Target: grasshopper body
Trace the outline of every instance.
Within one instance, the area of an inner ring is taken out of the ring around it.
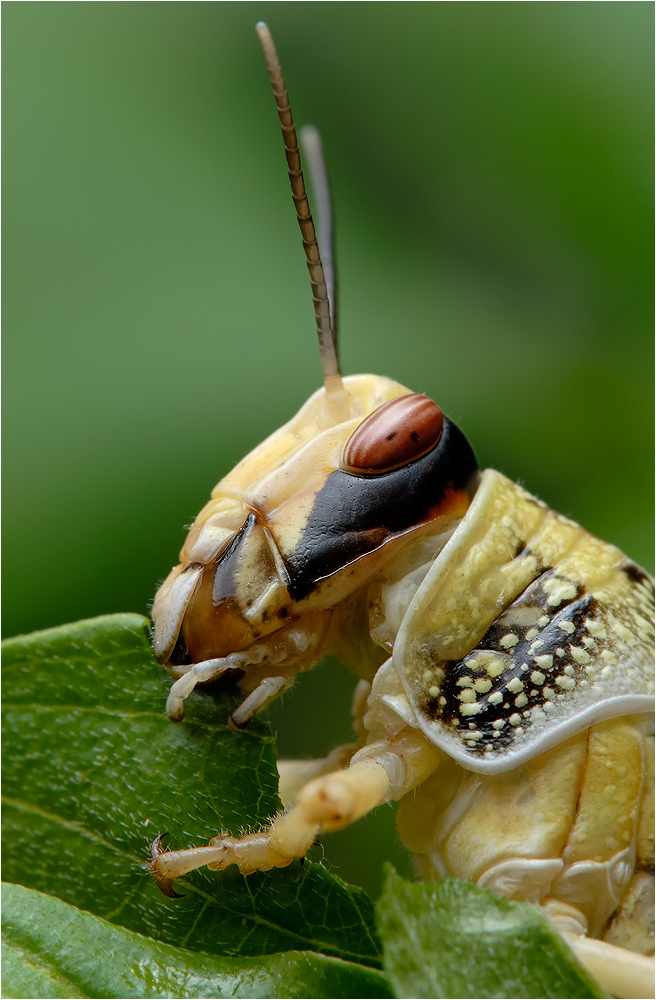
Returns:
[[[328,653],[337,656],[360,677],[354,701],[356,741],[320,761],[281,761],[281,795],[291,806],[263,832],[236,839],[217,835],[208,847],[164,853],[159,837],[153,846],[153,871],[162,890],[173,895],[172,879],[204,863],[215,869],[237,864],[244,873],[284,866],[305,853],[318,833],[345,827],[382,801],[401,799],[398,826],[423,878],[463,877],[509,897],[539,903],[584,952],[585,934],[643,954],[653,948],[645,920],[653,894],[653,725],[653,581],[640,567],[493,470],[479,471],[470,443],[434,402],[387,378],[365,375],[340,379],[334,344],[334,296],[324,275],[304,190],[291,114],[270,37],[260,28],[283,126],[292,185],[312,279],[325,382],[292,419],[239,463],[217,486],[189,532],[178,563],[158,592],[153,611],[156,654],[175,676],[167,707],[173,721],[184,717],[184,701],[197,684],[227,676],[245,697],[231,719],[237,730]]]

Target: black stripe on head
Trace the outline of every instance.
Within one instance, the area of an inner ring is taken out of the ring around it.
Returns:
[[[285,558],[290,578],[290,592],[296,601],[308,596],[320,580],[333,574],[359,557],[377,548],[391,536],[426,521],[448,491],[466,489],[478,467],[473,451],[461,430],[445,416],[442,436],[437,445],[427,454],[403,467],[378,475],[357,476],[338,469],[330,474],[316,497],[303,533],[293,552]]]

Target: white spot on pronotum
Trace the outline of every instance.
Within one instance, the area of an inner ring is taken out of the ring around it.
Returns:
[[[474,688],[477,692],[481,693],[485,693],[491,689],[492,685],[492,681],[488,678],[478,678],[474,683]]]
[[[573,622],[566,620],[558,622],[558,628],[570,635],[574,633],[576,628]]]
[[[460,713],[464,716],[472,716],[478,714],[481,710],[481,706],[479,702],[475,702],[471,704],[461,704],[460,709]]]
[[[575,680],[571,677],[563,674],[556,677],[555,684],[567,691],[572,690],[575,686]]]
[[[577,662],[581,664],[589,663],[591,658],[589,653],[582,647],[572,646],[570,648],[570,652],[573,659]]]
[[[472,678],[465,676],[463,676],[458,678],[456,682],[456,686],[461,687],[467,687],[471,688],[473,685]]]
[[[458,695],[458,699],[464,703],[472,703],[476,701],[476,692],[472,689],[465,689]]]
[[[436,686],[431,686],[429,689],[429,695],[434,698],[438,697],[439,693],[439,688]]]
[[[524,686],[523,682],[517,678],[512,678],[506,686],[509,691],[515,694],[517,694],[523,690]]]
[[[565,655],[565,651],[563,647],[557,647],[556,651],[556,655],[559,657],[563,657]]]
[[[488,699],[489,703],[493,705],[499,705],[502,701],[502,696],[501,692],[497,691],[490,695]]]
[[[516,727],[521,725],[522,719],[520,713],[514,713],[510,716],[509,721],[511,725]]]
[[[527,631],[526,636],[526,640],[530,641],[535,639],[540,633],[540,630],[537,628],[532,628]]]
[[[537,624],[539,627],[544,628],[549,624],[550,620],[549,616],[544,615],[538,619]]]
[[[553,656],[550,654],[542,654],[534,657],[534,661],[538,667],[544,670],[550,670],[553,665]]]
[[[530,677],[532,682],[537,685],[542,685],[546,679],[545,674],[540,671],[536,670],[531,673]]]
[[[504,728],[505,722],[504,720],[496,720],[492,723],[493,729],[498,730],[500,730]]]
[[[545,582],[544,587],[545,592],[549,595],[547,602],[549,606],[553,607],[557,606],[565,601],[572,600],[577,596],[577,589],[571,582],[554,577]]]
[[[527,697],[523,692],[517,696],[514,703],[516,708],[522,708],[529,702]]]
[[[512,647],[518,644],[519,640],[517,636],[513,633],[507,633],[500,639],[499,644],[501,648],[507,649]]]

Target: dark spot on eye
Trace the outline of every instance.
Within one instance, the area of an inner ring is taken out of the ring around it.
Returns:
[[[427,397],[419,394],[408,394],[388,401],[370,413],[354,431],[345,443],[340,463],[340,469],[352,475],[381,475],[414,462],[433,449],[441,439],[444,423],[444,417],[438,405]]]
[[[277,612],[277,616],[282,619],[283,619],[287,618],[289,613],[287,608],[285,607],[281,607]]]

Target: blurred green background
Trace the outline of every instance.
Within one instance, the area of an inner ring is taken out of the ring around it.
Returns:
[[[643,2],[497,3],[112,3],[4,4],[4,632],[9,635],[111,611],[146,611],[158,583],[176,560],[184,532],[217,480],[245,453],[292,414],[321,381],[308,279],[290,199],[275,109],[252,25],[263,17],[274,31],[298,124],[312,120],[323,132],[337,204],[343,370],[385,374],[435,398],[465,429],[483,466],[496,467],[652,569],[652,5]],[[324,665],[271,714],[284,753],[322,753],[348,735],[349,676],[335,665]],[[341,874],[375,889],[381,858],[392,855],[409,872],[394,842],[391,808],[328,842],[328,855]]]

